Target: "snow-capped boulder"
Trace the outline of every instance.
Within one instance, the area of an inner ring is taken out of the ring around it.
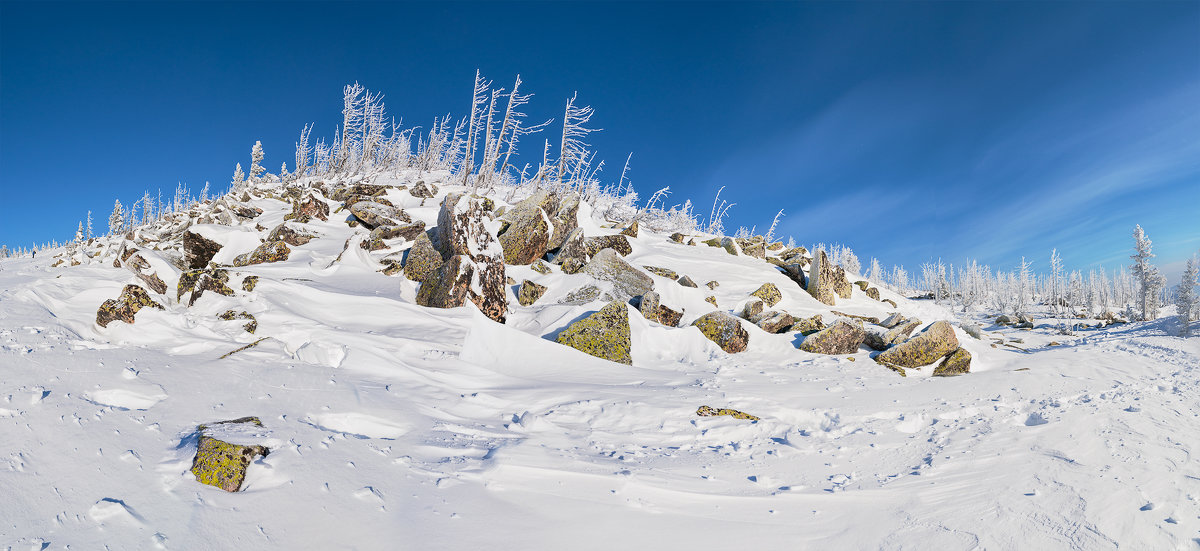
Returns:
[[[413,281],[423,281],[432,273],[440,268],[444,262],[441,253],[437,251],[427,233],[422,232],[415,237],[413,246],[407,252],[404,257],[403,272],[406,278]]]
[[[766,247],[765,238],[761,236],[756,236],[751,238],[741,239],[736,240],[741,250],[742,254],[756,258],[762,259],[766,259]]]
[[[510,265],[527,265],[541,258],[549,248],[548,244],[553,233],[554,227],[547,212],[547,207],[552,207],[554,203],[552,195],[548,190],[541,190],[521,201],[505,212],[502,218],[509,224],[504,232],[499,235],[499,241],[504,251],[504,261]]]
[[[206,238],[198,233],[191,231],[185,231],[182,238],[182,242],[184,254],[184,264],[189,269],[198,269],[206,267],[211,260],[223,246],[220,243]]]
[[[944,357],[938,366],[934,369],[933,376],[954,376],[969,373],[972,356],[968,351],[960,347]]]
[[[762,299],[757,297],[752,297],[745,301],[740,310],[740,316],[745,319],[749,320],[753,320],[759,316],[764,310],[764,303]]]
[[[418,181],[408,190],[410,195],[416,198],[426,199],[435,197],[438,191],[436,186],[430,184],[426,184],[424,181]]]
[[[794,317],[783,311],[769,311],[761,314],[755,324],[767,333],[781,333],[787,331],[795,322]]]
[[[799,332],[803,335],[810,335],[826,328],[825,324],[823,323],[821,314],[817,314],[808,318],[797,318],[789,330],[791,332]]]
[[[245,478],[248,465],[258,457],[266,456],[271,452],[263,445],[242,445],[231,443],[216,437],[229,438],[220,433],[227,432],[236,434],[239,425],[262,428],[262,422],[256,417],[246,417],[238,419],[197,426],[197,430],[199,434],[197,452],[193,460],[191,471],[198,482],[220,488],[228,492],[236,492],[240,490]]]
[[[360,201],[355,203],[350,207],[350,211],[358,221],[368,228],[373,229],[379,226],[390,225],[400,225],[410,223],[413,219],[401,209],[372,200],[373,201]]]
[[[831,326],[805,337],[799,348],[804,351],[823,354],[851,354],[857,352],[860,346],[864,341],[866,332],[860,325],[843,320],[839,320]]]
[[[614,292],[617,294],[616,299],[627,300],[632,297],[642,295],[652,290],[654,286],[653,279],[622,259],[620,253],[610,248],[606,248],[597,253],[582,271],[595,279],[612,283]]]
[[[867,331],[865,343],[874,350],[882,351],[903,341],[909,337],[915,329],[923,323],[918,319],[913,320],[908,320],[896,325],[884,332],[872,331]]]
[[[521,284],[518,291],[518,302],[523,306],[528,306],[534,303],[543,296],[547,289],[546,287],[533,282],[529,280],[524,280]]]
[[[301,223],[285,221],[274,228],[267,236],[266,241],[269,242],[281,241],[292,246],[301,246],[311,241],[315,236],[307,231]],[[202,268],[205,266],[197,266],[194,268]]]
[[[130,324],[134,323],[136,313],[143,308],[150,307],[162,310],[163,306],[152,300],[146,290],[137,285],[131,284],[125,286],[117,299],[108,299],[97,309],[96,323],[101,327],[107,327],[113,320],[119,320]]]
[[[560,299],[559,304],[582,305],[597,300],[600,296],[602,291],[597,285],[589,284],[574,290],[566,295],[564,298]],[[611,300],[612,296],[607,296],[607,299]]]
[[[889,329],[894,327],[906,320],[905,316],[898,312],[897,312],[890,315],[878,324],[879,325]]]
[[[285,220],[292,220],[303,223],[309,222],[313,217],[323,221],[327,221],[330,211],[328,204],[319,196],[317,192],[311,190],[303,194],[292,203],[292,212],[285,216]]]
[[[622,301],[614,301],[592,315],[573,323],[558,335],[557,342],[596,357],[623,364],[632,365],[630,332],[628,306]]]
[[[508,306],[505,290],[505,270],[503,249],[495,233],[495,229],[480,197],[460,194],[450,194],[442,202],[438,217],[438,240],[436,245],[448,265],[454,256],[463,256],[453,268],[459,274],[443,273],[442,282],[457,281],[466,270],[463,266],[464,261],[473,264],[466,296],[488,317],[500,323],[504,322]]]
[[[767,307],[772,307],[782,300],[782,296],[778,288],[773,283],[765,283],[753,292],[750,295],[760,298]]]
[[[904,368],[914,368],[931,364],[959,347],[959,343],[950,323],[943,319],[934,323],[920,333],[908,340],[892,347],[876,356],[875,360],[879,363]]]
[[[813,259],[807,281],[807,291],[820,302],[831,306],[836,304],[836,292],[835,285],[836,271],[823,250],[818,250]]]
[[[704,315],[691,324],[698,328],[704,336],[715,343],[728,353],[736,353],[744,351],[748,347],[749,334],[737,318],[725,312],[715,311]]]
[[[421,283],[416,296],[416,303],[422,306],[438,308],[453,308],[465,305],[472,281],[476,277],[475,264],[463,255],[454,255],[425,277]]]
[[[556,205],[553,212],[547,209],[553,229],[547,247],[549,251],[560,247],[572,231],[579,227],[578,218],[578,213],[580,205],[580,195],[575,192],[571,192],[556,198]]]
[[[190,293],[188,306],[193,305],[207,290],[226,296],[233,296],[234,292],[228,285],[230,277],[226,270],[211,267],[203,269],[187,271],[180,275],[177,285],[177,301],[181,302],[184,295]],[[257,277],[253,280],[257,283]],[[253,284],[249,287],[253,290]]]
[[[414,240],[420,235],[425,235],[425,224],[421,221],[416,221],[411,223],[399,225],[385,225],[374,228],[370,233],[368,238],[360,243],[360,247],[367,250],[382,250],[389,247],[385,241],[395,239]]]
[[[657,322],[669,327],[677,327],[683,315],[683,311],[676,311],[666,306],[661,303],[661,296],[656,292],[651,291],[645,294],[641,297],[638,304],[639,310],[647,320]]]

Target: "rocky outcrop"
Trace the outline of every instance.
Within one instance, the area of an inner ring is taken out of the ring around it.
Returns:
[[[773,283],[765,283],[753,292],[750,295],[760,298],[767,307],[773,307],[781,301],[782,296],[778,288]]]
[[[704,336],[715,343],[728,353],[736,353],[744,351],[748,347],[749,334],[741,325],[737,318],[724,312],[717,311],[706,314],[691,324],[698,328]]]
[[[972,356],[968,351],[961,347],[946,355],[934,370],[933,375],[942,377],[959,375],[969,373]]]
[[[639,310],[645,319],[656,322],[669,327],[677,327],[683,315],[683,311],[676,311],[662,304],[660,295],[655,292],[648,292],[639,299],[638,306]]]
[[[222,245],[214,241],[208,239],[197,233],[190,231],[185,231],[183,237],[182,242],[184,253],[184,263],[188,269],[198,269],[206,267],[212,259],[222,247]]]
[[[247,467],[258,457],[266,456],[271,452],[263,445],[239,445],[221,440],[212,435],[215,429],[235,425],[247,425],[257,427],[263,427],[261,422],[256,416],[237,419],[197,426],[197,430],[199,434],[197,451],[190,470],[198,482],[220,488],[228,492],[236,492],[240,490],[245,478]]]
[[[518,291],[518,302],[523,306],[528,306],[534,303],[543,296],[547,289],[546,287],[525,279],[521,284]]]
[[[833,285],[835,293],[842,299],[850,299],[852,296],[853,286],[847,279],[845,270],[840,266],[835,266],[834,270]]]
[[[857,352],[860,346],[864,341],[866,334],[864,329],[857,324],[842,320],[840,320],[831,326],[805,337],[799,348],[804,351],[823,354],[851,354]]]
[[[959,347],[959,343],[949,322],[942,320],[934,323],[914,337],[900,344],[894,346],[876,356],[875,360],[882,364],[904,368],[915,368],[931,364]]]
[[[414,244],[406,253],[403,268],[403,272],[406,278],[413,281],[423,281],[431,274],[440,268],[444,262],[440,253],[435,248],[427,234],[423,232],[415,237]]]
[[[563,243],[558,248],[558,254],[554,257],[554,262],[566,266],[569,261],[573,261],[572,264],[576,264],[580,267],[586,263],[590,256],[585,245],[586,236],[581,228],[574,228],[564,239]]]
[[[630,330],[627,305],[621,301],[614,301],[590,316],[571,324],[558,335],[557,342],[593,356],[618,363],[632,365]]]
[[[497,237],[488,226],[489,219],[482,198],[452,193],[443,200],[438,217],[438,240],[436,245],[443,258],[449,266],[453,257],[461,256],[454,267],[455,273],[446,272],[439,278],[443,284],[459,280],[466,271],[465,264],[472,263],[470,280],[465,297],[475,303],[486,316],[500,323],[504,323],[508,306],[505,290],[505,268],[502,248]],[[441,299],[430,299],[432,303],[449,304]],[[439,290],[450,288],[435,285]]]
[[[413,220],[407,213],[398,208],[382,204],[376,201],[360,201],[355,203],[350,207],[350,211],[357,220],[368,228],[373,229],[380,226],[391,225],[400,225],[409,223]]]
[[[290,249],[286,243],[282,241],[268,241],[263,243],[253,251],[239,256],[234,259],[233,265],[239,267],[257,264],[277,262],[287,260],[290,254]]]
[[[755,236],[750,238],[736,239],[742,254],[761,259],[766,259],[766,244],[764,236]]]
[[[626,300],[632,297],[642,295],[652,290],[654,285],[653,279],[649,276],[623,260],[619,254],[613,249],[603,249],[595,255],[589,263],[581,271],[598,280],[611,282],[617,299]]]
[[[807,291],[816,299],[822,303],[831,306],[836,304],[836,297],[835,280],[836,272],[823,250],[818,250],[814,256],[808,277]]]
[[[547,244],[547,249],[551,250],[559,248],[571,232],[578,228],[578,212],[580,204],[580,197],[578,193],[570,192],[557,199],[553,212],[547,209],[553,228],[553,232]]]
[[[148,307],[163,310],[163,306],[152,300],[146,290],[137,285],[130,284],[125,286],[118,298],[106,300],[97,310],[96,323],[101,327],[107,327],[112,321],[119,320],[129,324],[134,324],[136,313],[142,309]]]

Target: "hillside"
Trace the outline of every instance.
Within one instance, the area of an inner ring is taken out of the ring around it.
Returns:
[[[531,185],[475,197],[446,171],[408,171],[366,182],[307,179],[295,184],[262,183],[169,215],[156,224],[49,254],[3,261],[0,273],[0,425],[7,447],[0,459],[0,541],[14,549],[226,549],[248,544],[275,548],[382,549],[500,548],[559,549],[767,547],[857,549],[1193,548],[1200,525],[1200,470],[1190,456],[1200,433],[1200,340],[1164,336],[1166,320],[1116,324],[1063,334],[1038,318],[1018,329],[983,313],[958,314],[929,300],[914,300],[831,265],[816,278],[822,253],[701,233],[678,234],[605,218],[605,212],[565,192],[536,194]],[[943,329],[956,341],[920,367],[889,365],[864,340],[896,313],[913,322],[890,348]],[[199,482],[191,467],[205,437],[268,450],[251,461],[236,493]],[[111,302],[135,284],[152,303],[127,317]],[[969,373],[933,377],[947,352],[969,352]],[[850,341],[849,353],[809,353],[822,334]],[[766,283],[780,294],[762,308],[778,315],[745,315]],[[703,317],[727,324],[718,343],[692,323]],[[758,416],[696,414],[701,405]],[[262,424],[211,425],[250,415]],[[591,316],[604,309],[618,313],[616,322]],[[811,332],[828,326],[860,336]]]

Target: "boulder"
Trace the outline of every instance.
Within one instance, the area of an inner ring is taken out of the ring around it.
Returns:
[[[630,329],[627,305],[622,301],[614,301],[592,315],[571,324],[558,335],[557,342],[596,357],[632,366]]]
[[[739,319],[725,312],[716,311],[704,315],[691,324],[698,328],[704,336],[715,343],[728,353],[736,353],[744,351],[748,347],[749,334],[741,325]]]
[[[360,242],[360,247],[366,250],[372,251],[381,250],[388,248],[387,240],[399,239],[410,240],[416,239],[420,235],[424,235],[426,230],[424,222],[420,221],[410,223],[401,225],[385,225],[375,227],[371,232],[368,238]]]
[[[879,301],[884,302],[890,304],[893,308],[897,308],[898,306],[895,301],[894,301],[890,299],[882,299]]]
[[[835,281],[836,271],[829,261],[824,251],[819,249],[814,257],[807,280],[807,291],[816,299],[822,303],[831,306],[836,304],[836,298]]]
[[[976,339],[982,340],[984,338],[982,328],[978,324],[972,323],[962,323],[962,329],[970,336]]]
[[[860,346],[864,341],[866,334],[865,330],[859,325],[844,320],[840,320],[831,326],[805,337],[799,347],[802,351],[824,354],[851,354],[857,352]]]
[[[716,248],[722,247],[722,240],[719,238],[712,238],[707,240],[702,241],[702,243],[711,247],[718,247]]]
[[[559,304],[580,305],[589,303],[600,298],[601,293],[601,289],[595,285],[589,284],[574,290],[566,295],[564,298],[559,301]]]
[[[466,261],[474,264],[473,273],[474,280],[467,291],[467,298],[476,304],[485,315],[500,323],[504,322],[508,306],[505,288],[505,270],[503,249],[488,223],[490,220],[481,197],[450,194],[442,202],[438,218],[438,241],[436,245],[444,260],[460,255]]]
[[[440,308],[453,308],[463,306],[466,302],[470,286],[475,275],[475,264],[463,255],[454,255],[429,274],[422,280],[417,293],[416,302],[422,306]]]
[[[854,285],[859,286],[860,290],[865,292],[868,288],[869,286],[869,282],[864,280],[854,281]]]
[[[635,220],[625,228],[621,230],[621,234],[631,238],[637,238],[639,231],[639,224],[637,220]]]
[[[794,332],[799,332],[803,335],[810,335],[826,328],[825,324],[823,323],[821,314],[817,314],[809,318],[797,318],[794,324],[790,327],[789,331]]]
[[[715,307],[719,307],[715,296],[709,296],[705,297],[705,301],[711,304]]]
[[[293,220],[303,223],[309,222],[313,217],[323,221],[327,221],[329,216],[330,210],[328,204],[323,200],[314,191],[310,191],[292,203],[292,212],[285,216],[285,220]]]
[[[184,263],[188,269],[198,269],[206,267],[211,260],[222,247],[222,245],[191,231],[185,231],[183,235],[182,241],[184,253]]]
[[[685,275],[681,277],[677,280],[678,284],[684,287],[695,288],[699,286],[690,277]]]
[[[921,320],[908,320],[891,328],[885,332],[868,331],[865,342],[872,349],[881,351],[902,342],[910,336],[915,329],[921,325]]]
[[[531,196],[521,201],[505,212],[503,219],[509,224],[499,236],[499,241],[503,249],[505,262],[510,265],[527,265],[541,258],[550,249],[548,245],[554,229],[545,207],[551,207],[551,193],[547,190],[540,190]]]
[[[239,256],[234,259],[233,265],[239,267],[256,264],[276,262],[287,260],[290,254],[290,249],[284,241],[267,241],[262,244],[253,251]]]
[[[724,237],[720,239],[720,247],[725,249],[728,254],[737,256],[741,254],[740,248],[735,240],[729,237]]]
[[[995,322],[999,325],[1011,325],[1015,323],[1015,319],[1007,315],[1003,315],[998,316]]]
[[[677,327],[682,317],[683,312],[674,310],[662,304],[660,295],[655,292],[648,292],[640,298],[638,304],[639,310],[646,319],[650,321],[654,321],[669,327]]]
[[[259,280],[259,276],[255,275],[251,275],[245,277],[242,281],[241,285],[244,291],[250,292],[254,290]]]
[[[438,187],[427,184],[423,181],[419,181],[411,187],[408,191],[411,196],[423,199],[436,197]]]
[[[570,231],[558,248],[558,253],[554,258],[554,262],[560,264],[565,264],[567,260],[578,260],[581,264],[585,264],[590,257],[587,251],[585,244],[586,237],[582,228],[577,227]]]
[[[889,329],[901,323],[906,320],[905,316],[898,312],[891,314],[881,322],[878,325]]]
[[[189,308],[208,290],[226,296],[234,296],[234,291],[228,285],[230,277],[226,270],[215,268],[206,268],[199,270],[191,270],[180,275],[177,285],[177,301],[182,302],[182,297],[186,294],[191,293],[188,303]],[[256,276],[250,276],[255,277],[254,282],[258,282]]]
[[[368,228],[373,229],[379,226],[390,225],[399,225],[409,223],[413,220],[407,213],[400,209],[373,201],[360,201],[355,203],[350,207],[350,211],[358,221]]]
[[[125,267],[130,271],[152,291],[159,294],[165,294],[167,290],[165,282],[158,276],[156,272],[151,271],[151,266],[142,256],[140,252],[129,257],[125,263]]]
[[[714,289],[719,286],[719,282],[714,280],[706,283],[705,286],[711,290]]]
[[[652,290],[654,285],[653,279],[649,276],[623,260],[619,254],[612,249],[603,249],[595,255],[589,263],[581,271],[598,280],[611,282],[617,295],[615,299],[626,300],[632,297],[642,295]]]
[[[712,416],[730,416],[739,419],[755,421],[761,420],[759,417],[743,412],[737,410],[726,408],[718,409],[705,405],[699,407],[696,413],[699,416],[711,417]]]
[[[518,293],[518,302],[523,306],[528,306],[534,303],[543,296],[547,288],[544,286],[525,279],[521,284]]]
[[[836,266],[834,269],[834,277],[833,281],[835,293],[842,299],[850,299],[852,296],[853,285],[847,279],[845,270],[840,266]]]
[[[767,307],[771,307],[779,303],[782,298],[782,296],[778,288],[773,283],[765,283],[753,292],[750,295],[760,298],[764,302]]]
[[[572,231],[578,228],[578,212],[580,204],[580,195],[574,191],[560,197],[556,196],[556,204],[553,212],[547,209],[554,230],[547,245],[549,251],[560,247]]]
[[[665,268],[645,265],[643,267],[649,272],[672,280],[676,280],[680,277],[675,271]]]
[[[741,310],[740,315],[743,318],[749,320],[753,320],[764,311],[764,303],[762,299],[756,297],[752,297],[745,302]]]
[[[543,260],[539,259],[534,262],[530,265],[531,269],[536,272],[542,274],[549,274],[551,271],[551,269],[547,263]]]
[[[949,322],[942,320],[934,323],[917,335],[906,341],[892,347],[876,356],[875,360],[879,363],[904,368],[914,368],[931,364],[959,347],[959,343]]]
[[[865,291],[865,293],[868,297],[878,301],[882,298],[878,289],[874,287],[868,287]]]
[[[760,315],[756,325],[766,332],[771,333],[782,333],[788,330],[795,322],[795,318],[786,312],[780,311],[768,311]]]
[[[150,307],[162,310],[163,306],[152,300],[146,290],[137,285],[131,284],[125,286],[117,299],[108,299],[97,310],[96,323],[101,327],[107,327],[113,320],[119,320],[129,324],[134,324],[136,313],[143,308]]]
[[[670,241],[682,244],[686,236],[679,232],[673,232],[669,237]]]
[[[742,254],[761,259],[766,259],[766,247],[765,240],[760,236],[753,238],[736,240],[740,249]]]
[[[229,438],[219,433],[228,432],[235,434],[242,431],[227,430],[239,425],[243,426],[262,427],[261,421],[256,417],[246,417],[238,419],[197,426],[198,448],[192,464],[191,471],[198,482],[220,488],[228,492],[236,492],[240,490],[245,478],[247,466],[258,457],[267,456],[270,452],[264,445],[237,445],[215,437]]]
[[[440,268],[444,262],[440,253],[436,250],[427,233],[421,233],[415,237],[414,244],[406,253],[403,265],[403,272],[406,278],[413,281],[423,281],[432,273]]]
[[[586,238],[584,242],[584,247],[589,258],[602,250],[609,248],[613,249],[622,256],[626,256],[632,253],[632,248],[627,236],[620,234],[614,235],[597,236]]]
[[[945,356],[937,367],[934,368],[933,376],[956,376],[970,372],[971,355],[968,351],[960,347]]]
[[[302,246],[312,240],[315,236],[307,232],[302,225],[296,222],[283,222],[273,229],[268,235],[266,239],[267,242],[280,241],[292,246]],[[201,268],[204,266],[197,266],[193,268]]]

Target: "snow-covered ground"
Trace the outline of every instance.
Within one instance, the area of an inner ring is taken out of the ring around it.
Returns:
[[[308,225],[322,237],[296,248],[288,261],[234,269],[261,278],[256,290],[227,297],[208,292],[191,308],[160,296],[167,309],[138,312],[135,324],[95,325],[96,308],[137,278],[107,261],[51,269],[52,257],[5,260],[0,277],[0,547],[15,549],[229,549],[245,546],[291,549],[763,549],[1196,549],[1200,539],[1200,378],[1200,338],[1167,337],[1172,320],[1118,325],[1065,336],[1045,327],[1025,331],[984,323],[984,341],[955,332],[974,358],[970,375],[930,378],[931,366],[901,377],[871,360],[866,348],[854,355],[827,356],[798,351],[799,333],[769,334],[752,327],[748,351],[729,355],[686,324],[712,308],[703,298],[714,294],[721,309],[732,310],[763,282],[774,282],[784,293],[779,307],[799,316],[835,311],[882,317],[895,310],[858,292],[832,309],[816,301],[768,263],[713,247],[680,245],[644,229],[627,261],[673,269],[702,283],[696,290],[653,275],[664,304],[685,308],[684,328],[667,328],[632,314],[633,367],[610,363],[552,342],[559,330],[602,306],[554,304],[589,278],[509,266],[509,276],[548,285],[550,291],[532,307],[513,306],[506,326],[492,322],[471,306],[441,311],[415,305],[416,284],[380,273],[380,255],[352,246],[337,260],[354,231],[338,216]],[[251,464],[243,491],[234,494],[197,483],[190,472],[196,424],[251,415],[261,418],[270,455]],[[253,227],[215,227],[208,235],[225,234],[221,263],[258,245]],[[912,301],[883,290],[905,314],[930,322],[956,315],[930,301]],[[417,219],[436,225],[437,205],[394,190],[388,197]],[[761,417],[760,422],[695,415],[699,405],[735,408]],[[263,198],[260,224],[272,228],[291,210],[287,203]],[[216,315],[230,309],[250,312],[259,322],[255,335]],[[583,209],[581,224],[589,235],[617,232]],[[223,354],[264,337],[268,340],[221,360]]]

